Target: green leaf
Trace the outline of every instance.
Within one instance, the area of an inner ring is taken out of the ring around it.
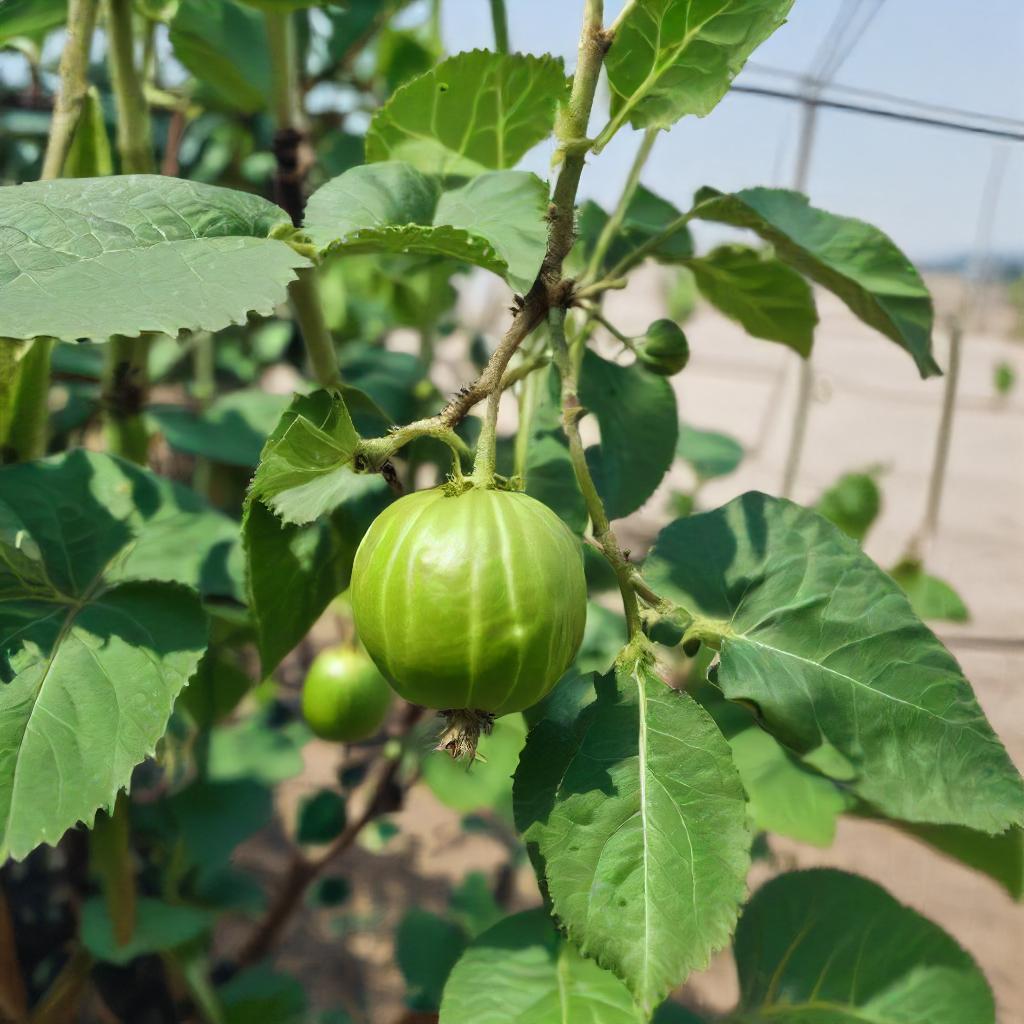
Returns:
[[[668,128],[686,114],[707,115],[718,104],[752,52],[784,22],[794,0],[716,0],[712,4],[699,0],[636,0],[617,24],[614,41],[605,61],[612,98],[613,124],[621,124],[628,118],[634,128]]]
[[[264,713],[237,723],[216,728],[211,732],[208,762],[208,778],[216,783],[247,779],[271,786],[300,774],[303,770],[302,747],[310,736],[308,728],[301,722],[291,722],[281,727],[272,726]]]
[[[481,871],[472,871],[465,875],[462,881],[452,892],[449,899],[449,907],[452,914],[471,937],[475,937],[498,922],[504,915],[493,894],[487,875]]]
[[[845,474],[833,485],[824,492],[813,507],[814,511],[834,524],[846,534],[861,544],[881,511],[882,497],[874,472],[854,472]]]
[[[102,103],[99,92],[95,86],[90,86],[85,95],[81,112],[64,164],[62,174],[63,178],[80,178],[108,176],[114,174],[113,157]]]
[[[956,622],[967,622],[970,618],[969,610],[955,589],[947,582],[926,572],[921,562],[915,559],[910,558],[902,560],[888,573],[905,593],[916,615],[927,620],[942,620]]]
[[[249,388],[218,396],[206,409],[196,412],[181,406],[151,405],[146,408],[146,417],[152,419],[171,447],[184,453],[204,457],[219,463],[244,467],[255,467],[266,441],[290,403],[287,396],[267,393],[258,388]]]
[[[86,337],[101,341],[114,334],[134,336],[146,331],[175,335],[182,330],[218,330],[233,323],[244,323],[250,311],[269,316],[286,297],[286,286],[308,261],[285,243],[268,236],[288,221],[282,210],[257,196],[168,177],[134,175],[111,178],[43,181],[0,188],[0,240],[6,240],[0,255],[0,336],[15,338],[52,336],[66,341]]]
[[[198,598],[189,586],[228,597],[235,585],[228,568],[236,541],[232,521],[206,508],[196,496],[137,467],[107,456],[76,450],[61,457],[0,469],[0,680],[0,854],[21,858],[42,841],[53,843],[80,819],[90,823],[97,809],[111,806],[118,791],[128,785],[133,767],[151,754],[166,727],[175,698],[197,667],[207,643],[207,625]]]
[[[462,813],[486,809],[506,810],[510,807],[512,787],[511,779],[526,738],[526,724],[521,714],[505,715],[496,721],[491,735],[481,737],[479,752],[485,760],[472,765],[470,770],[442,751],[432,750],[425,756],[422,766],[422,778],[438,800],[447,806]]]
[[[596,416],[600,428],[601,444],[587,451],[588,462],[610,519],[620,518],[637,510],[649,499],[674,461],[678,432],[678,418],[675,393],[667,379],[647,372],[641,365],[620,366],[586,350],[580,374],[579,392],[582,405]]]
[[[713,431],[697,428],[681,423],[678,429],[678,439],[676,447],[676,454],[690,465],[700,482],[706,481],[728,475],[736,469],[743,459],[744,450],[741,444],[730,436]]]
[[[127,964],[136,957],[175,948],[196,939],[213,926],[213,914],[195,907],[165,903],[157,899],[143,898],[137,902],[135,930],[128,943],[120,946],[114,936],[112,924],[102,898],[95,897],[86,901],[82,908],[80,934],[83,945],[96,959],[120,965]]]
[[[667,225],[681,217],[680,209],[640,184],[629,202],[621,227],[609,248],[601,269],[608,270],[624,261],[626,269],[641,261],[634,256],[636,250],[664,231]],[[665,264],[680,264],[693,256],[693,238],[684,224],[668,238],[644,256]],[[609,217],[594,201],[588,200],[580,208],[578,232],[584,253],[588,258]]]
[[[440,192],[437,182],[407,163],[390,161],[355,167],[324,185],[312,195],[307,206],[305,229],[317,246],[329,253],[419,253],[442,256],[483,267],[507,279],[519,290],[526,290],[534,282],[546,245],[547,186],[537,177],[527,172],[502,171],[483,174],[456,189]]]
[[[747,905],[736,933],[735,952],[741,992],[740,1011],[733,1020],[749,1024],[770,1020],[779,1024],[807,1024],[810,1020],[831,1024],[890,1021],[913,1024],[995,1024],[993,996],[980,969],[963,949],[934,923],[896,901],[884,889],[861,877],[833,870],[819,869],[783,875],[764,885]]]
[[[588,518],[585,502],[576,480],[562,424],[560,398],[560,380],[557,370],[552,367],[546,375],[539,375],[536,387],[539,392],[531,421],[531,429],[526,458],[523,484],[525,492],[548,506],[577,534],[582,534],[587,526]],[[534,382],[528,381],[526,387],[532,386]]]
[[[250,488],[251,499],[263,501],[287,523],[305,524],[314,521],[337,506],[347,496],[376,483],[372,478],[357,476],[350,467],[359,439],[344,399],[334,392],[319,390],[309,395],[296,395],[267,441]]]
[[[775,257],[771,250],[760,250],[740,245],[724,245],[688,263],[702,295],[722,313],[741,324],[747,332],[755,337],[782,343],[806,357],[810,352],[818,317],[811,289],[803,277]]]
[[[754,827],[824,848],[834,841],[837,818],[846,808],[848,802],[838,787],[831,780],[802,768],[786,752],[773,737],[755,725],[740,731],[729,739],[733,757],[748,797],[748,808]]]
[[[170,41],[176,58],[202,83],[209,88],[220,103],[243,113],[254,114],[266,107],[271,90],[271,73],[266,24],[259,13],[233,0],[181,0],[170,26]]]
[[[346,806],[344,798],[334,790],[322,789],[302,802],[299,812],[297,835],[298,842],[302,844],[320,844],[329,842],[340,834],[346,823]]]
[[[456,924],[428,911],[415,908],[406,913],[399,925],[396,936],[396,960],[406,983],[406,1003],[411,1009],[423,1012],[437,1011],[448,976],[466,947],[468,939],[462,928]]]
[[[809,510],[753,491],[712,512],[675,521],[662,531],[644,566],[649,585],[696,617],[695,631],[720,648],[717,681],[726,697],[756,706],[761,724],[798,756],[891,817],[913,821],[963,825],[994,833],[1024,821],[1024,784],[984,716],[957,662],[915,615],[899,587],[838,529]]]
[[[453,970],[444,991],[439,1024],[545,1024],[568,1020],[576,1024],[641,1024],[648,1018],[635,1006],[626,987],[616,977],[582,956],[559,938],[545,912],[539,908],[507,917],[473,941]]]
[[[63,24],[67,16],[67,0],[5,0],[0,6],[0,47],[15,37],[28,36],[37,36]]]
[[[398,89],[373,117],[366,138],[366,161],[403,160],[430,174],[471,176],[489,169],[512,168],[526,152],[553,132],[556,105],[567,96],[562,60],[547,56],[496,53],[477,50],[456,55]]]
[[[807,197],[797,192],[778,189],[754,188],[727,195],[712,188],[702,188],[695,197],[694,217],[752,230],[773,246],[777,257],[838,296],[856,316],[898,344],[912,356],[923,378],[942,373],[930,352],[934,314],[930,294],[915,267],[881,230],[860,220],[839,216],[810,206]]]
[[[706,967],[712,952],[727,943],[743,896],[750,844],[743,791],[726,742],[707,714],[683,692],[671,690],[657,675],[647,651],[633,652],[620,661],[615,675],[597,681],[597,698],[574,715],[574,702],[552,705],[545,718],[531,730],[515,778],[516,823],[545,882],[555,916],[581,952],[622,977],[647,1014],[692,971]]]
[[[254,1024],[258,1021],[276,1024],[303,1024],[308,1020],[306,992],[299,980],[289,975],[273,971],[265,967],[255,967],[242,971],[216,990],[224,1009],[223,1024]]]

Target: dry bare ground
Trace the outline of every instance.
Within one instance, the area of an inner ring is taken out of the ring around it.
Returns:
[[[1024,393],[999,403],[994,397],[991,372],[996,361],[1009,360],[1024,378],[1024,344],[1010,339],[1005,310],[992,305],[968,333],[940,532],[928,552],[928,567],[955,584],[974,616],[968,625],[939,625],[937,630],[960,660],[1018,766],[1024,761]],[[354,896],[339,912],[302,911],[281,947],[278,963],[301,977],[318,1006],[344,1005],[360,1023],[389,1024],[401,1018],[403,983],[394,963],[391,934],[410,905],[442,910],[451,887],[470,869],[494,873],[506,854],[495,839],[461,832],[458,815],[446,810],[420,785],[395,820],[402,831],[379,857],[354,848],[335,868],[350,880]],[[882,464],[884,509],[866,545],[882,566],[895,563],[920,521],[943,388],[942,380],[921,382],[906,354],[859,323],[834,298],[818,295],[822,319],[814,352],[818,379],[796,499],[811,501],[844,471]],[[843,820],[835,845],[825,850],[773,839],[774,867],[758,866],[751,881],[756,886],[771,872],[794,866],[829,865],[863,873],[950,931],[979,961],[996,992],[1001,1024],[1024,1021],[1024,980],[1020,957],[1024,942],[1024,913],[999,886],[883,825]],[[797,358],[781,347],[748,339],[738,327],[703,309],[687,326],[694,354],[691,365],[677,380],[681,418],[692,425],[731,432],[749,452],[738,473],[709,485],[699,498],[702,507],[714,506],[747,489],[779,490],[797,373]],[[660,281],[650,274],[626,298],[614,296],[608,310],[620,329],[638,333],[662,311]],[[736,997],[736,983],[727,952],[686,988],[686,1000],[711,1011],[726,1010]],[[338,751],[318,742],[307,747],[307,772],[282,792],[281,816],[291,821],[299,795],[331,781]],[[664,501],[673,487],[687,484],[685,470],[679,466],[648,506],[619,526],[630,547],[641,553],[665,518]],[[281,869],[280,847],[269,834],[242,852],[243,862],[269,874]],[[535,883],[527,867],[516,878],[512,909],[539,902]],[[939,309],[953,308],[957,286],[938,280]],[[945,336],[937,333],[937,356],[945,362]],[[228,927],[225,944],[239,932]]]

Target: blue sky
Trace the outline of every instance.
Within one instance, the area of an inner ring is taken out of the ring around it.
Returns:
[[[882,227],[914,258],[929,259],[973,247],[980,197],[996,144],[989,138],[823,110],[807,189],[814,203],[830,210],[866,218]],[[1024,120],[1024,0],[887,0],[836,78],[839,83]],[[790,186],[799,115],[793,104],[733,93],[707,119],[687,118],[659,140],[643,179],[646,185],[682,206],[703,183],[728,190],[756,184]],[[560,54],[572,68],[582,0],[508,0],[511,42],[514,49]],[[788,22],[755,53],[755,62],[805,72],[844,0],[796,0]],[[1024,253],[1024,143],[1005,143],[1010,149],[994,233],[996,251]],[[486,0],[447,0],[443,6],[445,42],[451,52],[493,44]],[[614,201],[640,136],[626,129],[611,143],[584,178],[583,194],[607,203]],[[740,81],[788,87],[789,83],[745,72]],[[548,151],[532,155],[530,165],[543,174]],[[608,22],[622,6],[621,0],[606,0]]]

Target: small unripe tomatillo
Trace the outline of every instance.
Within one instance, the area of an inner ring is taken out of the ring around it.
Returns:
[[[635,342],[634,346],[638,358],[645,367],[652,372],[664,376],[671,376],[683,370],[688,363],[690,352],[688,341],[684,332],[672,320],[660,319],[651,323],[642,338]]]
[[[303,686],[301,705],[304,717],[316,735],[325,739],[348,742],[369,738],[378,732],[386,717],[393,695],[387,683],[371,660],[363,651],[345,646],[336,646],[321,651],[312,663]]]

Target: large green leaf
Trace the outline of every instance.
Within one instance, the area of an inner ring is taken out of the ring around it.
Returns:
[[[397,929],[395,957],[406,983],[406,1003],[411,1009],[426,1013],[438,1011],[446,981],[467,945],[468,937],[460,925],[425,910],[414,908],[405,914]]]
[[[735,952],[741,992],[739,1011],[732,1020],[739,1024],[876,1024],[995,1024],[993,996],[980,969],[963,949],[935,924],[901,904],[880,887],[864,878],[833,870],[819,869],[782,875],[761,888],[746,907],[736,934]]]
[[[355,167],[327,183],[310,198],[306,213],[306,230],[316,244],[328,252],[357,253],[419,253],[442,256],[480,266],[507,278],[518,290],[526,290],[533,282],[544,253],[546,238],[547,187],[539,178],[526,172],[502,171],[483,174],[456,189],[441,192],[436,181],[405,162],[391,161]]]
[[[170,26],[170,40],[176,58],[202,83],[209,88],[219,102],[244,113],[255,114],[266,106],[271,89],[271,74],[267,30],[264,19],[258,12],[231,0],[181,0]]]
[[[695,197],[693,216],[752,230],[772,245],[778,257],[835,294],[862,320],[891,339],[911,355],[923,378],[941,373],[931,353],[931,337],[934,315],[930,294],[916,269],[888,236],[875,227],[860,220],[839,216],[810,206],[806,196],[790,190],[754,188],[727,195],[712,188],[702,188]]]
[[[614,40],[605,62],[612,95],[613,124],[621,124],[628,118],[634,128],[668,128],[686,114],[707,115],[720,101],[754,49],[783,24],[794,0],[635,0],[617,25]]]
[[[782,343],[805,356],[810,352],[818,319],[812,292],[804,277],[777,259],[769,250],[759,250],[740,245],[724,245],[699,258],[688,261],[702,295],[725,315],[737,321],[753,336]]]
[[[48,31],[64,23],[67,15],[67,0],[4,0],[0,5],[0,47],[10,39],[20,36],[34,36]]]
[[[250,311],[268,316],[286,297],[286,286],[308,261],[287,244],[268,236],[289,221],[281,209],[254,195],[153,174],[109,178],[44,181],[0,188],[0,337],[23,338],[50,336],[69,341],[84,337],[102,341],[114,334],[134,336],[146,331],[175,335],[183,329],[216,331],[233,323],[244,323]]]
[[[234,585],[230,566],[236,530],[228,519],[203,507],[196,496],[121,460],[78,450],[46,461],[20,464],[0,470],[0,707],[0,856],[23,857],[41,842],[55,843],[77,821],[91,822],[98,808],[111,808],[118,791],[128,785],[133,767],[150,754],[166,728],[174,699],[196,669],[207,642],[207,624],[194,588],[228,596]]]
[[[251,498],[263,501],[287,523],[307,524],[336,507],[346,497],[377,484],[373,477],[358,477],[350,467],[359,438],[344,400],[332,391],[320,390],[308,395],[296,395],[265,444],[250,490]]]
[[[651,656],[642,650],[627,653],[614,674],[597,681],[597,697],[581,709],[574,700],[556,701],[530,733],[516,773],[514,795],[517,827],[524,835],[559,922],[581,951],[624,979],[647,1014],[693,970],[705,968],[712,952],[727,942],[742,900],[750,846],[743,791],[726,742],[708,715],[684,693],[670,689],[656,674]]]
[[[584,356],[580,375],[579,392],[582,405],[596,416],[600,428],[601,444],[587,451],[588,462],[610,518],[627,516],[642,506],[654,492],[674,460],[678,431],[678,418],[675,393],[667,379],[647,372],[639,362],[624,367],[603,358],[589,349]]]
[[[726,697],[756,706],[763,725],[790,750],[891,817],[913,821],[962,825],[995,833],[1024,820],[1024,786],[952,655],[915,615],[900,588],[860,550],[857,543],[811,511],[790,502],[751,492],[712,512],[675,521],[661,532],[643,570],[653,588],[695,616],[695,632],[721,650],[716,679]]]
[[[556,104],[567,96],[562,60],[547,56],[504,54],[478,50],[455,55],[398,89],[375,114],[366,135],[366,159],[370,162],[399,159],[431,174],[474,175],[486,170],[513,167],[530,148],[547,138],[553,130]]]
[[[558,936],[543,909],[534,909],[506,918],[475,939],[452,971],[441,1003],[440,1024],[558,1024],[570,1021],[574,1024],[641,1024],[649,1018],[634,1005],[628,990],[617,978],[581,956]]]

